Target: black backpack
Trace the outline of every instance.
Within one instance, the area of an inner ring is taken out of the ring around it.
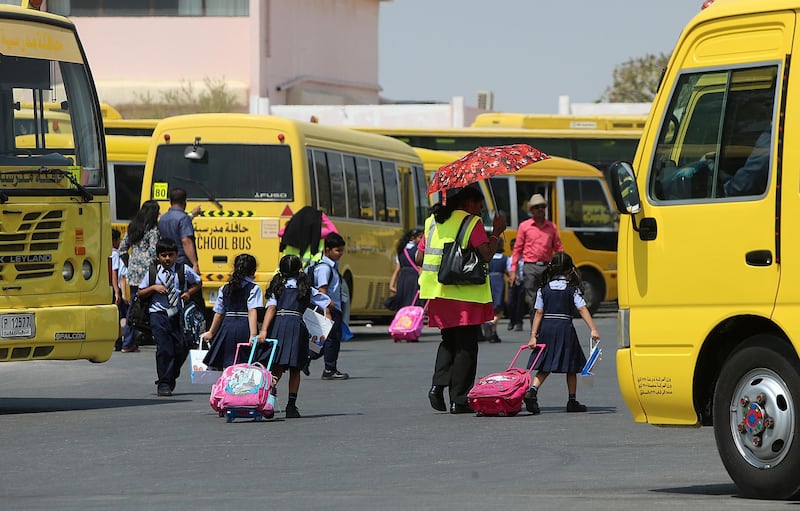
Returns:
[[[145,333],[150,334],[151,330],[149,310],[151,299],[140,299],[137,292],[132,298],[129,305],[127,321],[130,327]],[[182,292],[185,291],[185,276],[182,263],[176,263],[175,270],[178,275],[179,283],[179,288]],[[154,264],[149,267],[149,281],[151,285],[155,283],[158,266]]]

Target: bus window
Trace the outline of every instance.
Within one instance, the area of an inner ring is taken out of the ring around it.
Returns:
[[[369,161],[372,178],[375,203],[376,219],[379,221],[386,221],[387,217],[385,191],[380,161],[374,160]]]
[[[111,213],[116,219],[125,220],[131,220],[135,215],[139,208],[139,197],[141,196],[143,173],[144,175],[144,163],[140,164],[112,164],[110,165],[115,187],[115,211]]]
[[[669,118],[678,120],[664,124],[656,148],[649,193],[657,200],[670,201],[700,200],[736,196],[755,196],[764,194],[768,181],[777,67],[761,68],[682,75],[678,84],[679,93],[675,95],[671,105]]]
[[[423,166],[414,166],[412,169],[414,192],[416,196],[416,202],[415,225],[421,227],[424,225],[425,220],[429,215],[429,201],[427,193],[427,189],[428,183],[425,177],[425,172]]]
[[[318,198],[317,207],[328,213],[332,211],[330,184],[330,178],[328,170],[326,155],[324,151],[314,150],[314,170],[317,186],[317,192]]]
[[[385,161],[381,162],[383,174],[383,179],[385,190],[386,209],[387,215],[386,221],[396,223],[400,223],[400,198],[399,185],[397,179],[397,170],[394,163]]]
[[[356,171],[355,157],[348,155],[344,155],[344,165],[345,183],[347,190],[346,199],[347,197],[347,215],[349,218],[356,219],[360,217],[358,182]]]
[[[339,217],[347,217],[346,190],[343,171],[342,154],[331,152],[326,152],[328,164],[329,177],[331,189],[331,197],[336,199],[331,201],[330,208],[327,210],[329,215]]]
[[[565,178],[563,182],[564,192],[564,226],[575,229],[596,228],[614,228],[615,218],[611,212],[609,200],[601,181],[589,179],[575,179]]]
[[[370,170],[369,159],[358,157],[356,159],[356,167],[358,179],[360,210],[360,218],[368,220],[375,220],[375,209],[373,197],[373,193],[372,178]]]

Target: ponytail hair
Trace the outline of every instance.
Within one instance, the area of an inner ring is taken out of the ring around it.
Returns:
[[[282,257],[279,262],[279,270],[272,279],[267,289],[266,296],[274,296],[278,299],[285,288],[287,282],[290,278],[294,278],[297,282],[298,300],[307,300],[310,295],[311,283],[310,285],[308,277],[302,270],[302,262],[298,256],[289,254]]]
[[[579,271],[574,265],[572,258],[566,252],[557,252],[548,264],[543,274],[542,283],[543,286],[554,278],[560,275],[566,277],[569,286],[574,287],[582,296],[583,292],[583,286]]]
[[[242,285],[247,277],[253,277],[255,273],[257,264],[255,257],[246,253],[238,254],[234,261],[234,269],[229,280],[230,297],[242,290]]]

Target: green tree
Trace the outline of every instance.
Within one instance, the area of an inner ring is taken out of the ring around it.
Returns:
[[[613,84],[605,90],[598,102],[650,102],[654,99],[663,71],[666,67],[669,59],[669,55],[662,53],[656,55],[652,54],[647,54],[642,57],[632,58],[616,67],[613,72]]]

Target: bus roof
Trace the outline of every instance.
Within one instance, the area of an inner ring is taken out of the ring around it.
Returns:
[[[542,129],[571,129],[604,130],[642,130],[646,121],[646,116],[634,115],[590,115],[586,116],[566,115],[545,115],[514,113],[485,113],[477,116],[470,127]]]
[[[155,127],[161,119],[133,119],[111,118],[106,118],[104,121],[104,131],[106,135],[122,135],[150,137]]]
[[[638,140],[641,136],[641,129],[620,130],[554,129],[535,129],[496,127],[432,128],[422,127],[417,128],[401,127],[386,127],[366,126],[364,127],[351,127],[355,130],[397,137],[426,136],[445,138],[452,137],[495,138],[499,136],[505,137],[532,138],[536,137],[551,138],[561,138],[567,136],[571,138],[628,138]]]
[[[298,136],[307,141],[314,141],[332,146],[346,144],[359,147],[367,152],[371,150],[386,152],[393,152],[397,155],[415,161],[419,160],[417,154],[404,142],[378,134],[364,133],[341,127],[335,127],[293,120],[276,116],[228,113],[211,113],[181,115],[167,118],[160,121],[154,130],[153,143],[163,143],[165,133],[179,129],[191,137],[191,131],[196,126],[222,128],[212,143],[223,141],[234,143],[271,142],[280,143],[279,137]],[[241,128],[277,131],[278,133],[269,135],[269,139],[266,133],[254,135],[247,138],[242,137]],[[191,142],[192,138],[181,139],[181,143]]]

